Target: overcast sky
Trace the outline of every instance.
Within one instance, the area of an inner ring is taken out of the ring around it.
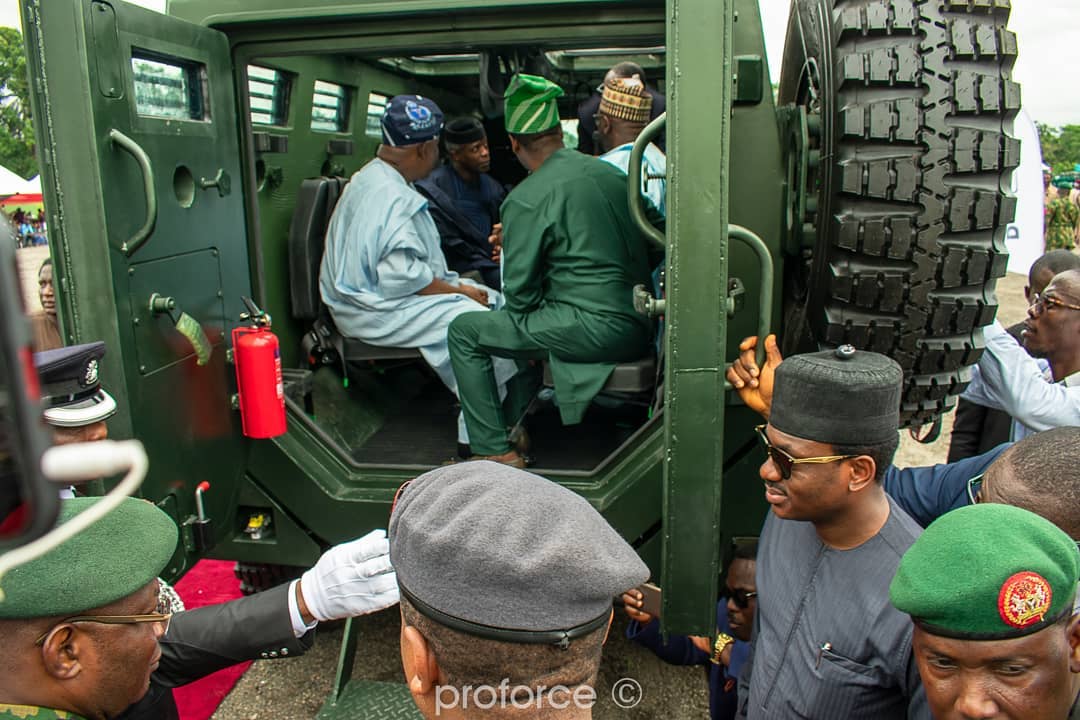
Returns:
[[[1014,78],[1021,84],[1025,108],[1035,120],[1052,125],[1080,124],[1080,83],[1076,82],[1077,71],[1062,59],[1066,58],[1075,65],[1072,54],[1074,48],[1080,47],[1080,0],[1012,0],[1013,10],[1010,26],[1018,35],[1020,54],[1014,70]],[[761,0],[769,56],[774,82],[779,76],[779,66],[786,28],[789,0]],[[19,27],[18,0],[0,0],[0,26]],[[159,10],[164,10],[165,0],[137,0],[136,4]]]

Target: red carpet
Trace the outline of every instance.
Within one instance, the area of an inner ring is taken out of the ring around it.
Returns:
[[[240,598],[239,582],[233,574],[234,561],[204,560],[200,561],[174,586],[188,610]],[[181,720],[208,720],[251,663],[247,662],[220,671],[173,691]]]

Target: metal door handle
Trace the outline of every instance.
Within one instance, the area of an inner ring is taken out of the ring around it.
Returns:
[[[157,218],[157,201],[153,184],[153,172],[150,158],[142,148],[133,140],[118,130],[112,128],[109,133],[109,140],[133,156],[137,162],[141,171],[146,199],[146,219],[143,225],[136,231],[132,237],[121,245],[120,249],[128,258],[141,247],[148,239],[155,227]]]
[[[205,190],[216,187],[220,197],[226,197],[231,191],[231,179],[224,169],[219,169],[216,175],[213,179],[201,178],[199,184],[200,188]]]
[[[756,359],[759,368],[764,365],[765,357],[765,338],[769,333],[772,312],[774,269],[773,259],[767,246],[761,238],[747,228],[734,224],[729,224],[728,229],[729,238],[741,241],[749,246],[757,256],[761,269],[759,281],[759,315],[757,331],[758,341],[755,349]],[[725,379],[725,390],[733,389],[731,384]]]
[[[662,130],[666,123],[666,112],[660,115],[646,126],[638,136],[631,150],[628,171],[628,199],[631,218],[641,231],[660,248],[666,248],[666,239],[664,234],[652,226],[646,216],[643,205],[641,187],[642,163],[645,150],[649,144]]]

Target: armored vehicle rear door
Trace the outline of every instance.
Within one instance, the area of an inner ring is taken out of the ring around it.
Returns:
[[[62,328],[66,344],[104,339],[108,347],[101,380],[120,408],[108,424],[112,437],[135,437],[144,443],[152,464],[143,492],[183,523],[194,514],[194,487],[207,480],[206,510],[219,518],[246,465],[246,449],[229,403],[232,367],[226,360],[229,326],[242,312],[241,296],[252,294],[244,211],[235,97],[227,42],[223,34],[116,0],[20,0],[33,88],[33,105],[52,253],[55,261]],[[205,353],[176,328],[182,313],[195,319],[207,339]],[[180,552],[170,574],[183,570],[185,553]],[[189,530],[184,537],[189,553],[195,549]]]

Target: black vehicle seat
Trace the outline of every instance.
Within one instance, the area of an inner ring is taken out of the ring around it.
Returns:
[[[301,185],[293,215],[288,242],[291,304],[293,318],[311,323],[311,330],[304,335],[304,353],[316,363],[339,361],[346,365],[381,360],[409,359],[421,357],[418,350],[411,348],[380,347],[341,335],[321,298],[319,287],[319,277],[327,228],[337,202],[349,179],[339,177],[319,177],[304,180]]]
[[[633,362],[617,364],[602,389],[602,393],[616,393],[629,395],[652,394],[656,381],[657,362],[654,353]],[[543,384],[546,388],[554,386],[549,362],[543,361]]]

